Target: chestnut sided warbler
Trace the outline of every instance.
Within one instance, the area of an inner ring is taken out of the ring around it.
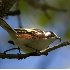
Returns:
[[[53,42],[58,39],[61,41],[61,38],[57,36],[54,32],[50,31],[43,31],[39,29],[33,29],[35,28],[31,29],[23,28],[18,28],[12,29],[4,20],[0,18],[0,26],[6,30],[9,34],[11,36],[12,40],[8,42],[10,42],[13,43],[21,49],[19,50],[21,50],[26,53],[34,52],[38,50],[39,51],[49,48],[47,47]]]

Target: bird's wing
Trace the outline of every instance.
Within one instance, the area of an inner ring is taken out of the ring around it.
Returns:
[[[14,29],[17,33],[17,37],[20,38],[21,38],[34,39],[41,38],[45,38],[45,35],[43,31],[39,29],[33,29],[35,28],[30,29],[24,28],[16,28]]]

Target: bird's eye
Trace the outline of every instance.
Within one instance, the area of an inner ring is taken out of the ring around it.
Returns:
[[[55,35],[52,31],[48,31],[50,32],[46,32],[48,33],[46,34],[48,38],[56,36]]]
[[[48,38],[54,37],[54,34],[51,34],[46,37]]]
[[[50,34],[49,37],[54,37],[54,35],[52,34]]]

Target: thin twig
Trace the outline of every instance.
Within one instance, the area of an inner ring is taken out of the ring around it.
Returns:
[[[46,50],[41,51],[43,52],[35,52],[23,54],[10,54],[0,53],[0,58],[5,59],[5,58],[12,59],[23,59],[24,57],[24,59],[30,56],[36,56],[47,55],[48,53],[49,52],[50,52],[58,48],[65,46],[70,45],[70,41],[66,41],[66,42],[61,43],[51,47],[46,49]]]
[[[20,14],[18,15],[17,16],[18,20],[19,28],[22,28],[22,26]],[[17,0],[16,6],[16,10],[19,10],[19,0]],[[21,11],[20,12],[21,14]]]

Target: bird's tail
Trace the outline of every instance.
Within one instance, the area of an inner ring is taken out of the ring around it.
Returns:
[[[8,32],[11,36],[11,37],[16,38],[16,31],[15,33],[14,29],[12,29],[1,17],[0,20],[0,26]]]

